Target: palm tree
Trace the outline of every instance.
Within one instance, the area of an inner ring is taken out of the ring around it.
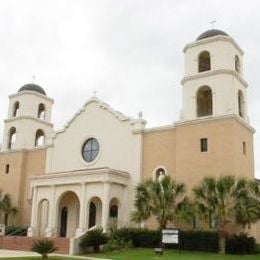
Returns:
[[[241,223],[245,223],[245,219],[246,219],[246,224],[251,223],[257,219],[259,219],[259,215],[255,218],[245,218],[245,213],[251,211],[250,216],[255,215],[255,210],[260,207],[259,203],[253,196],[254,192],[250,192],[249,187],[257,189],[253,183],[253,182],[242,179],[237,179],[233,176],[224,176],[217,179],[210,177],[206,177],[202,180],[201,184],[193,189],[196,204],[201,215],[208,218],[214,218],[216,221],[216,226],[219,236],[219,251],[221,254],[225,254],[225,250],[227,230],[227,225],[232,222]],[[244,212],[244,206],[247,210]]]
[[[17,213],[17,209],[16,208],[12,206],[12,203],[11,198],[9,194],[0,194],[0,214],[4,214],[4,224],[7,225],[8,225],[8,219],[10,214],[15,214]]]
[[[248,181],[244,183],[241,184],[244,185],[244,190],[246,190],[245,194],[239,198],[235,207],[236,213],[236,221],[239,225],[240,223],[244,229],[247,227],[250,229],[252,223],[256,223],[260,218],[260,183],[256,181]]]
[[[185,192],[185,185],[181,183],[177,183],[168,176],[164,176],[161,180],[154,180],[154,181],[150,179],[144,182],[139,184],[136,189],[136,194],[135,203],[136,210],[133,214],[132,219],[136,222],[141,222],[148,219],[149,217],[154,216],[158,222],[160,229],[166,228],[168,222],[173,220],[176,216],[179,204],[182,200]]]

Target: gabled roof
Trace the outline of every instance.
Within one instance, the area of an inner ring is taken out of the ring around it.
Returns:
[[[120,112],[115,110],[106,103],[104,102],[100,99],[95,96],[93,96],[83,105],[81,109],[79,109],[69,121],[65,124],[63,129],[56,132],[54,136],[54,138],[55,138],[57,134],[62,133],[74,122],[75,119],[85,111],[87,106],[92,103],[97,103],[99,107],[105,110],[111,114],[117,119],[122,122],[127,122],[131,125],[133,125],[137,123],[145,125],[147,123],[146,122],[143,118],[135,119],[129,116],[127,116]]]

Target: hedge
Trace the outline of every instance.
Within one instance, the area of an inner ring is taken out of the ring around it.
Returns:
[[[217,232],[207,231],[180,231],[180,247],[183,250],[199,251],[210,252],[218,252],[218,236]],[[157,231],[145,229],[131,228],[124,228],[116,230],[112,233],[111,238],[117,240],[129,242],[135,247],[151,248],[160,246],[161,242],[161,232],[157,230]],[[256,243],[254,238],[244,234],[238,235],[232,235],[227,238],[226,247],[226,252],[232,254],[252,254],[256,252]],[[179,245],[166,245],[167,248],[171,248],[178,249]]]

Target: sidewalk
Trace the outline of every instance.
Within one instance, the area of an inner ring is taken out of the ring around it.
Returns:
[[[38,254],[33,252],[27,251],[8,250],[6,250],[0,249],[0,260],[1,258],[12,257],[24,257],[41,256]],[[64,259],[70,258],[73,259],[77,259],[94,260],[108,260],[110,259],[92,258],[93,257],[75,256],[64,255],[56,254],[50,254],[50,256],[57,256],[64,257]]]

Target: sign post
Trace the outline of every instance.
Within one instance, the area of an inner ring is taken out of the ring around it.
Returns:
[[[180,230],[178,229],[165,229],[163,230],[162,231],[162,244],[178,244],[179,250],[180,253]]]

